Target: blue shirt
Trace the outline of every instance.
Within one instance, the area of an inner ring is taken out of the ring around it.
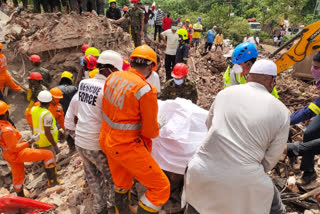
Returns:
[[[290,120],[291,120],[290,125],[293,125],[308,120],[317,115],[320,114],[320,97],[318,98],[307,106],[295,112],[291,115]]]
[[[214,32],[211,30],[210,29],[207,33],[207,43],[213,43],[216,36],[216,32]]]

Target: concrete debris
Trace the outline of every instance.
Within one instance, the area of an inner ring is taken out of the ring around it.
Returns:
[[[30,190],[36,188],[36,187],[40,187],[43,182],[46,177],[46,173],[44,171],[42,174],[35,179],[30,182],[26,187],[26,188]]]
[[[59,185],[51,188],[46,189],[45,192],[46,195],[49,196],[54,193],[60,194],[66,189],[62,186]]]
[[[5,196],[10,194],[10,193],[6,188],[2,187],[0,189],[0,197]]]

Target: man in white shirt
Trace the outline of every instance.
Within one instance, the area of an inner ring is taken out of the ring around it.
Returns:
[[[206,139],[191,160],[188,165],[184,190],[185,199],[188,204],[186,213],[217,214],[233,213],[242,214],[277,214],[286,214],[278,191],[267,174],[279,160],[285,148],[289,133],[290,113],[283,103],[270,94],[274,86],[277,73],[277,67],[271,60],[259,60],[252,67],[248,76],[247,83],[227,88],[219,92],[209,112],[206,124],[209,130]],[[232,206],[229,205],[232,200]]]
[[[171,29],[169,29],[161,33],[161,38],[166,37],[166,41],[167,41],[166,45],[165,58],[166,80],[167,81],[171,79],[172,79],[171,74],[172,70],[176,63],[175,62],[176,55],[178,44],[179,46],[179,37],[176,33],[177,29],[176,23],[173,23],[171,27]]]
[[[108,208],[112,210],[113,196],[113,183],[106,156],[101,150],[99,139],[102,117],[102,101],[104,90],[105,81],[112,72],[121,71],[123,62],[122,58],[120,54],[110,50],[102,52],[98,59],[98,64],[99,72],[93,79],[85,79],[80,82],[78,91],[73,98],[67,113],[65,124],[67,129],[71,129],[76,117],[77,121],[75,131],[75,142],[76,148],[82,159],[87,182],[94,198],[94,203],[93,208],[96,213],[108,213]],[[105,180],[109,181],[106,184]],[[107,189],[107,195],[105,192]]]
[[[153,71],[147,80],[147,82],[151,84],[157,89],[158,95],[159,95],[161,91],[160,78],[157,72]]]

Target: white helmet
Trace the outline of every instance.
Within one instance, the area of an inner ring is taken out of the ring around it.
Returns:
[[[114,67],[120,71],[122,71],[123,61],[123,60],[122,56],[118,53],[112,50],[106,50],[101,53],[97,61],[98,63],[106,65],[107,64],[113,65]]]
[[[40,102],[44,103],[48,103],[52,101],[52,96],[50,92],[46,90],[43,90],[45,91],[41,91],[38,95],[37,98]]]

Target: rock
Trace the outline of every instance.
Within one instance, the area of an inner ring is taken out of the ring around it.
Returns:
[[[63,203],[64,205],[64,203],[60,197],[60,196],[57,195],[57,194],[53,194],[50,196],[51,200],[52,198],[51,203],[57,205],[57,206],[61,206]]]
[[[299,191],[299,190],[296,184],[297,182],[295,176],[290,176],[287,180],[287,188],[291,191],[295,193],[298,193]]]
[[[4,183],[8,185],[12,184],[12,180],[11,176],[7,176],[6,178],[5,176]]]
[[[320,214],[320,210],[311,209],[311,210],[313,213],[314,214]]]
[[[30,190],[31,189],[35,188],[36,186],[40,186],[41,183],[44,179],[46,175],[46,174],[44,171],[41,175],[34,180],[29,183],[26,187],[26,188]]]
[[[304,213],[305,214],[315,214],[313,212],[309,210],[305,210]]]
[[[64,211],[64,214],[77,214],[77,208],[73,207],[71,208],[70,208]]]
[[[45,190],[45,194],[48,196],[49,196],[54,193],[61,194],[65,189],[63,186],[59,185],[52,187]]]
[[[85,206],[83,205],[78,205],[77,208],[78,212],[76,213],[83,214],[85,213]]]
[[[68,203],[72,206],[77,206],[80,202],[80,193],[76,190],[74,190],[69,196],[67,200]]]
[[[0,177],[0,186],[1,188],[4,184],[4,177]]]
[[[10,175],[11,171],[12,170],[10,170],[8,165],[4,165],[0,166],[0,178],[1,176],[4,177]]]
[[[6,188],[2,187],[0,190],[0,197],[2,197],[6,195],[9,195],[10,193]]]

